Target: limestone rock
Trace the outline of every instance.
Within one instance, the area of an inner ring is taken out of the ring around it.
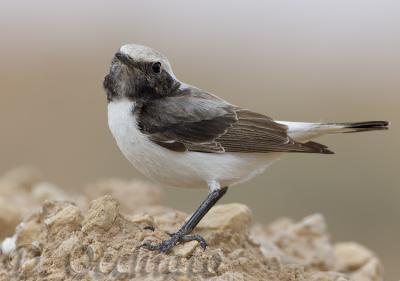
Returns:
[[[188,214],[160,205],[160,192],[158,188],[146,183],[108,180],[87,187],[85,196],[69,193],[41,179],[28,169],[9,173],[0,183],[0,235],[10,235],[9,239],[3,241],[0,253],[0,280],[49,280],[95,280],[210,281],[252,280],[301,281],[382,281],[382,265],[371,251],[355,243],[339,243],[333,246],[329,238],[325,221],[321,215],[312,215],[298,222],[287,219],[280,219],[267,226],[252,223],[251,211],[247,206],[240,204],[217,205],[204,218],[194,232],[207,239],[209,246],[204,252],[196,241],[180,244],[167,254],[149,251],[141,247],[144,242],[157,243],[169,238],[168,232],[173,232],[187,219]]]
[[[336,270],[348,272],[360,269],[363,266],[374,256],[371,251],[362,246],[352,242],[347,243],[337,243],[334,247],[334,251],[337,258],[338,256],[338,260],[336,264]]]
[[[125,181],[117,179],[106,179],[93,184],[87,185],[84,189],[84,193],[88,201],[88,202],[104,195],[110,195],[119,201],[121,211],[126,214],[130,214],[143,207],[159,205],[161,201],[161,191],[159,187],[149,182],[139,180]]]
[[[8,201],[5,197],[0,197],[0,239],[12,234],[15,230],[15,228],[22,218],[21,212],[17,209],[15,204],[16,203]]]
[[[40,208],[41,204],[47,200],[75,200],[76,198],[67,194],[57,186],[49,183],[42,180],[38,171],[32,168],[24,167],[7,172],[0,180],[0,240],[13,234],[17,225],[21,222],[23,218]]]
[[[258,234],[254,239],[261,244],[264,253],[273,253],[280,256],[286,262],[300,264],[307,269],[326,271],[333,268],[335,259],[334,253],[328,235],[324,219],[321,215],[317,214],[304,218],[301,222],[294,223],[286,219],[277,221],[265,230],[264,237],[258,230]]]
[[[372,252],[366,248],[356,243],[352,242],[348,242],[346,243],[338,243],[334,246],[334,250],[336,258],[336,262],[335,269],[342,272],[347,272],[355,281],[372,280],[377,281],[382,280],[383,270],[382,265]]]
[[[218,205],[211,209],[207,215],[203,219],[199,224],[198,227],[200,229],[219,230],[223,231],[229,229],[236,232],[241,232],[248,229],[250,225],[251,221],[251,212],[249,208],[243,204],[233,203],[234,204]]]
[[[110,196],[105,196],[96,200],[95,200],[90,204],[90,208],[88,213],[83,223],[83,231],[87,232],[98,229],[101,229],[105,231],[109,230],[114,222],[118,214],[119,208],[119,204],[115,199]]]

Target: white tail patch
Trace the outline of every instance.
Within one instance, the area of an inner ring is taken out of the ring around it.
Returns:
[[[383,130],[388,129],[389,123],[386,121],[373,121],[359,122],[337,123],[317,123],[297,122],[279,121],[275,121],[288,127],[288,135],[297,141],[307,141],[326,134],[345,133],[360,132],[364,131]]]

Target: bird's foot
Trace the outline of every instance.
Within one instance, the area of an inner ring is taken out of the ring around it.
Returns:
[[[205,250],[207,246],[207,244],[205,240],[202,236],[198,235],[193,235],[183,234],[178,232],[173,234],[169,234],[171,238],[167,240],[165,240],[158,244],[144,243],[142,247],[147,249],[153,251],[167,252],[179,243],[193,241],[198,241],[203,250]]]

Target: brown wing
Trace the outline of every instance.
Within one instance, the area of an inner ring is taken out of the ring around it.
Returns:
[[[225,134],[217,138],[215,141],[221,144],[225,151],[230,152],[303,152],[327,153],[325,146],[310,142],[305,144],[297,142],[289,137],[287,133],[287,127],[274,121],[270,118],[262,114],[256,113],[246,109],[236,108],[235,110],[238,120],[229,128]]]
[[[214,96],[193,88],[188,92],[174,96],[150,102],[143,106],[142,110],[138,116],[139,120],[139,125],[143,133],[147,134],[150,140],[165,148],[179,152],[187,151],[213,153],[236,152],[247,153],[288,152],[331,153],[325,146],[313,142],[305,143],[296,142],[287,135],[287,127],[275,122],[267,116],[233,106],[226,102]]]

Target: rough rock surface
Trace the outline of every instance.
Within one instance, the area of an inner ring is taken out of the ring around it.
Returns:
[[[67,199],[68,197],[62,190],[55,186],[42,180],[39,172],[33,168],[27,167],[23,167],[11,171],[5,174],[0,180],[0,240],[15,232],[15,227],[21,222],[22,218],[28,214],[34,209],[38,208],[45,199]]]
[[[144,242],[158,242],[169,237],[167,233],[175,230],[185,219],[187,214],[159,205],[160,195],[158,188],[146,183],[107,180],[88,187],[97,189],[100,197],[64,194],[61,189],[48,184],[46,188],[33,188],[34,177],[28,177],[28,170],[20,170],[0,181],[0,202],[12,202],[0,210],[0,227],[2,236],[9,235],[15,231],[15,235],[3,242],[0,254],[0,280],[180,280],[246,281],[259,280],[293,280],[338,281],[353,280],[358,281],[383,280],[381,264],[371,251],[355,243],[339,243],[334,245],[330,242],[325,222],[321,215],[312,215],[299,222],[294,222],[288,219],[280,219],[267,226],[252,223],[251,212],[249,208],[241,204],[218,205],[207,214],[196,229],[210,244],[205,252],[195,241],[179,245],[167,254],[152,252],[140,247]],[[15,204],[18,200],[26,205],[16,212]],[[19,173],[26,176],[15,176]]]
[[[47,200],[60,200],[73,202],[84,211],[87,211],[90,201],[106,194],[111,195],[120,202],[122,213],[130,214],[143,208],[160,204],[161,196],[160,188],[150,183],[137,180],[127,182],[117,179],[108,179],[92,184],[86,186],[81,194],[74,194],[68,193],[56,185],[43,180],[39,172],[33,168],[29,167],[22,167],[11,171],[0,177],[0,241],[6,237],[12,235],[15,231],[16,226],[20,223],[25,216],[31,214],[33,210],[37,209]]]

